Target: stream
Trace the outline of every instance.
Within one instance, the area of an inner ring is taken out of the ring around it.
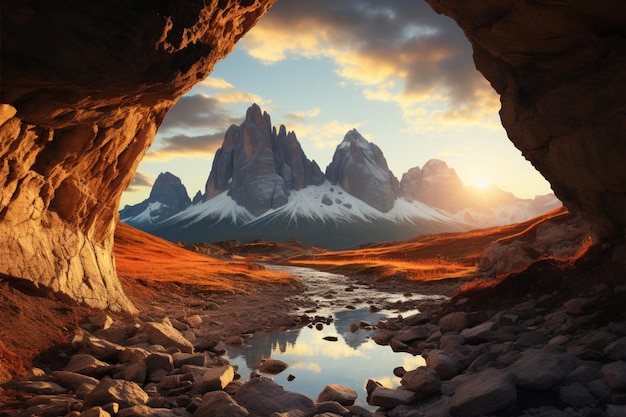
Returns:
[[[390,388],[399,386],[399,379],[393,375],[393,369],[400,366],[410,370],[425,364],[424,358],[406,353],[396,353],[388,346],[379,346],[370,339],[371,330],[363,328],[365,323],[375,325],[379,320],[400,314],[407,316],[420,312],[412,306],[421,301],[442,301],[448,297],[440,295],[380,292],[367,285],[355,283],[353,279],[343,275],[317,271],[309,268],[285,266],[267,265],[268,269],[285,271],[297,277],[306,288],[304,292],[289,298],[299,306],[298,314],[327,317],[326,322],[285,332],[255,333],[240,347],[227,347],[227,357],[232,365],[236,365],[243,380],[247,380],[252,371],[257,371],[262,360],[269,358],[280,359],[290,366],[278,375],[267,375],[290,391],[302,393],[314,401],[325,386],[331,383],[343,385],[353,389],[359,394],[355,404],[371,409],[367,404],[365,386],[368,379],[373,379]],[[355,331],[353,324],[360,323],[361,327]]]

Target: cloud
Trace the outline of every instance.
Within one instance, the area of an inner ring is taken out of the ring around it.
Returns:
[[[315,127],[306,124],[302,125],[287,125],[288,130],[296,131],[299,138],[304,138],[314,143],[317,149],[329,148],[333,148],[337,146],[337,138],[343,138],[346,133],[352,129],[358,128],[364,124],[361,122],[342,122],[334,120]]]
[[[295,0],[282,0],[275,4],[242,41],[243,46],[250,55],[269,65],[289,57],[330,58],[335,62],[337,74],[349,83],[362,87],[365,99],[393,102],[406,109],[406,120],[411,121],[409,107],[431,107],[430,116],[437,116],[440,121],[469,123],[491,118],[499,108],[498,97],[474,66],[470,44],[452,19],[437,14],[424,2],[393,0],[382,2],[378,0],[320,0],[313,2],[303,2]]]
[[[215,78],[209,77],[197,84],[200,86],[214,89],[223,90],[228,89],[232,89],[235,87],[231,83],[221,78]]]
[[[197,129],[216,128],[225,130],[229,125],[241,122],[241,117],[235,117],[224,107],[219,99],[215,97],[210,97],[204,94],[197,94],[181,97],[177,103],[169,110],[159,129],[161,133],[181,129]]]
[[[133,177],[129,186],[126,190],[126,192],[138,192],[143,191],[142,188],[148,187],[152,187],[154,181],[152,176],[139,171],[136,171]]]
[[[295,123],[303,123],[308,121],[308,119],[318,117],[321,112],[321,108],[315,108],[304,111],[299,111],[289,112],[287,115],[287,119]]]
[[[185,157],[190,156],[195,158],[205,156],[212,157],[222,144],[224,136],[224,132],[220,132],[197,136],[190,136],[183,134],[167,137],[161,137],[158,143],[158,147],[150,150],[146,155],[144,159],[147,161],[165,161],[177,157]]]

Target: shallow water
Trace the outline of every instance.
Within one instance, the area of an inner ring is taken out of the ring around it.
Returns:
[[[309,327],[285,332],[257,333],[248,338],[243,347],[227,349],[227,358],[233,365],[237,365],[242,379],[247,380],[251,372],[257,370],[262,360],[266,358],[280,359],[290,366],[279,375],[268,375],[287,390],[302,393],[315,401],[318,395],[327,384],[333,383],[350,387],[358,393],[357,404],[367,408],[365,385],[368,379],[373,379],[390,388],[399,386],[399,379],[393,375],[393,369],[400,366],[408,370],[424,365],[424,358],[410,354],[393,352],[389,346],[379,346],[370,339],[371,332],[361,328],[355,332],[350,332],[350,324],[364,322],[374,325],[380,320],[398,314],[397,310],[383,308],[401,305],[403,301],[418,300],[442,300],[445,296],[426,296],[418,294],[406,294],[380,293],[364,285],[355,285],[350,278],[340,275],[321,272],[306,268],[270,266],[284,270],[298,277],[306,287],[306,292],[294,297],[300,306],[299,313],[309,312],[313,315],[332,316],[334,320],[320,329]],[[371,305],[382,307],[378,312],[370,312]],[[336,341],[324,340],[328,336],[337,337]],[[402,313],[406,315],[418,312],[414,310]],[[296,378],[291,381],[287,380],[290,375]]]

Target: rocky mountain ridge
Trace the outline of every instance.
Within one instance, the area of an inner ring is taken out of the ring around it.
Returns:
[[[555,197],[545,196],[525,201],[494,187],[487,192],[479,192],[463,185],[455,171],[442,161],[434,159],[405,173],[400,182],[390,169],[380,148],[367,140],[355,129],[350,130],[336,149],[324,175],[316,162],[307,158],[294,132],[287,132],[285,126],[272,127],[270,116],[254,103],[248,110],[243,124],[227,129],[222,147],[216,152],[204,194],[196,193],[193,206],[177,204],[175,208],[164,199],[157,201],[152,197],[138,205],[125,207],[120,213],[122,221],[167,239],[186,241],[254,240],[258,239],[283,241],[294,237],[304,243],[337,249],[368,243],[409,238],[420,234],[467,230],[522,221],[561,205]]]

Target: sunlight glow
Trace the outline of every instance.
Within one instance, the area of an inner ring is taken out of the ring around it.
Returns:
[[[477,188],[483,190],[487,189],[490,185],[491,183],[488,178],[482,177],[481,177],[477,179],[476,184]]]

